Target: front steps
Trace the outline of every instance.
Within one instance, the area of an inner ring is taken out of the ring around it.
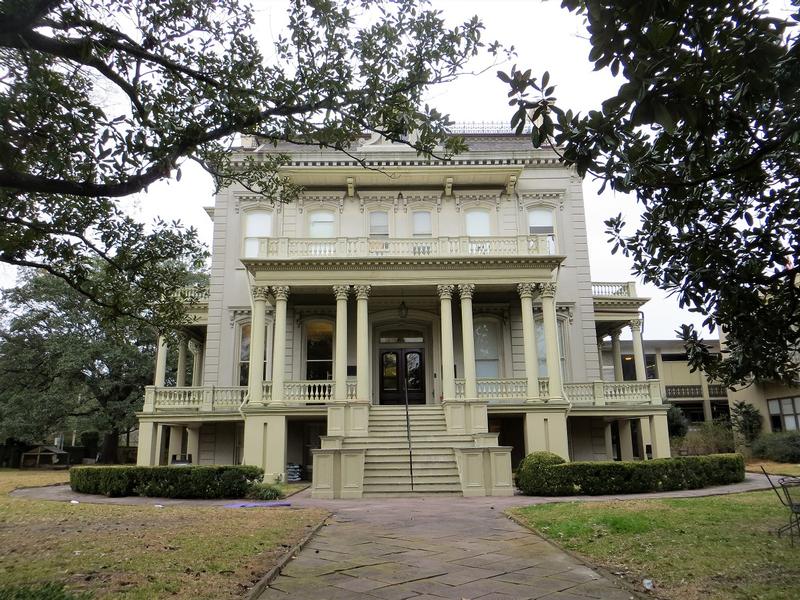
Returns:
[[[453,448],[474,448],[474,438],[470,435],[454,435],[447,432],[444,413],[441,406],[409,406],[411,446],[411,458],[413,465],[413,490],[409,462],[409,451],[405,407],[372,406],[370,410],[369,425],[369,437],[347,437],[342,445],[344,449],[365,449],[363,497],[396,497],[417,494],[462,495],[462,487]]]

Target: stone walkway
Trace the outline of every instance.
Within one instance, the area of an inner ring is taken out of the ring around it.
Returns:
[[[541,599],[546,600],[629,600],[635,595],[506,517],[502,511],[510,507],[561,501],[598,501],[692,497],[735,493],[769,488],[764,476],[748,473],[745,481],[735,485],[676,492],[614,496],[558,498],[525,497],[493,498],[425,497],[324,501],[310,499],[309,489],[290,498],[293,507],[318,507],[327,509],[333,515],[329,521],[260,596],[257,600],[380,600],[430,599],[481,600]],[[66,485],[16,490],[14,496],[61,501],[76,500],[89,503],[189,505],[221,505],[231,501],[162,500],[151,498],[108,498],[72,493]]]

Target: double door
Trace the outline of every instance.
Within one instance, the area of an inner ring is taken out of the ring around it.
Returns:
[[[405,404],[407,395],[409,404],[426,404],[424,350],[417,348],[389,348],[380,350],[379,361],[380,376],[379,381],[379,401],[381,405],[394,405]]]

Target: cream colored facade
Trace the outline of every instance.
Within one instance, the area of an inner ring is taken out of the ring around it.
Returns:
[[[160,344],[155,385],[148,388],[140,422],[139,464],[161,464],[183,459],[202,464],[240,462],[262,466],[270,479],[286,477],[287,463],[301,465],[316,497],[357,497],[429,492],[471,495],[511,495],[511,467],[528,452],[547,449],[571,460],[626,459],[669,456],[662,385],[646,378],[640,311],[647,299],[638,297],[633,283],[591,282],[581,182],[548,151],[531,149],[528,139],[490,130],[465,133],[471,151],[452,160],[424,159],[405,146],[365,137],[356,153],[367,168],[341,153],[294,146],[274,148],[246,138],[236,158],[283,152],[292,156],[283,173],[305,189],[294,203],[271,202],[236,187],[221,191],[210,214],[215,224],[209,293],[189,292],[197,318],[175,350]],[[616,339],[624,327],[632,331],[635,381],[603,381],[599,351],[603,338]],[[176,386],[167,386],[166,352],[178,351]]]

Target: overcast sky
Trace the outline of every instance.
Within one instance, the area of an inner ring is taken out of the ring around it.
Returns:
[[[580,19],[560,8],[560,1],[515,0],[434,0],[433,5],[444,12],[446,18],[453,23],[462,21],[474,14],[480,16],[486,27],[484,40],[491,41],[497,39],[507,46],[514,45],[518,54],[516,61],[520,67],[531,68],[537,74],[549,69],[560,105],[582,111],[599,107],[601,101],[613,93],[619,85],[606,73],[594,73],[587,57],[590,48]],[[150,223],[157,215],[167,220],[176,219],[197,228],[203,240],[210,245],[212,233],[211,222],[202,207],[214,204],[211,179],[193,164],[183,166],[182,180],[159,183],[125,203],[137,217]],[[509,121],[511,113],[507,103],[506,88],[495,76],[496,67],[479,76],[467,76],[455,83],[432,90],[428,102],[458,121]],[[621,256],[611,256],[604,232],[603,220],[620,212],[631,221],[638,220],[637,206],[631,198],[608,192],[597,196],[597,183],[587,180],[584,185],[592,275],[593,281],[622,281],[631,279],[629,261]],[[676,300],[652,286],[639,283],[639,294],[653,299],[644,306],[646,339],[674,339],[676,330],[681,323],[694,323],[699,326],[702,319],[678,308]],[[255,0],[258,34],[264,44],[270,45],[285,25],[285,0]],[[0,279],[7,284],[14,282],[11,270],[4,266],[0,271]],[[501,65],[506,71],[510,64]]]

